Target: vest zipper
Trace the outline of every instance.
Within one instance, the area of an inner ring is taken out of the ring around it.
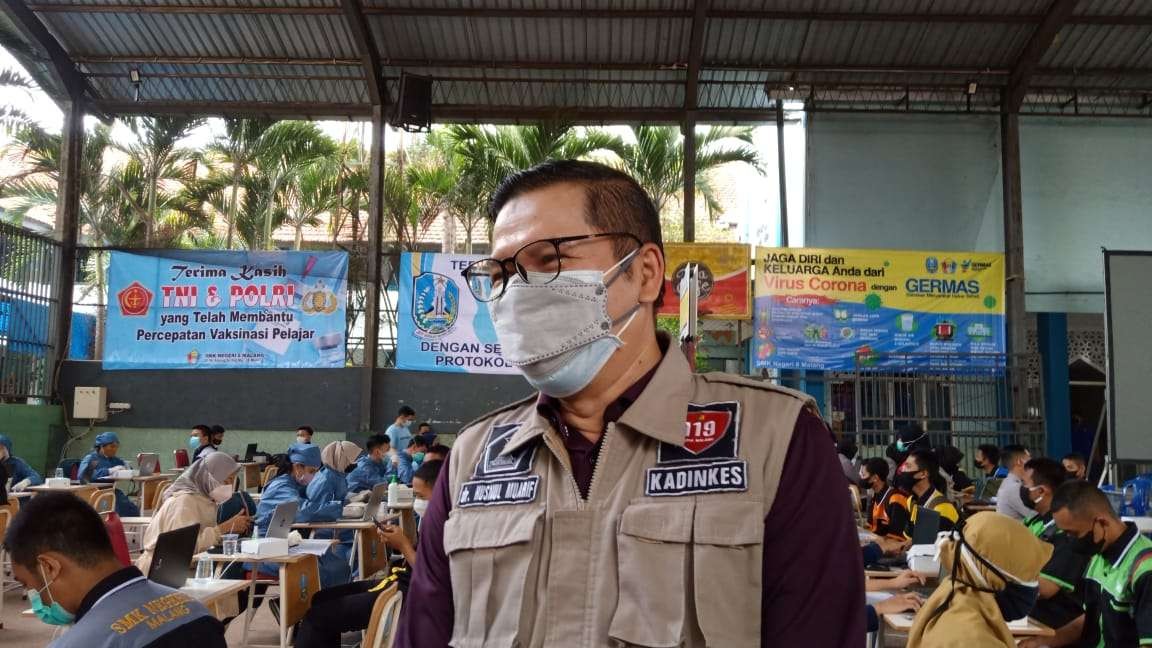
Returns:
[[[568,453],[561,454],[554,445],[549,435],[545,434],[544,438],[544,442],[557,458],[563,469],[563,472],[567,475],[568,480],[578,504],[578,510],[585,501],[581,495],[573,473],[568,464],[562,458]]]
[[[606,427],[604,433],[601,446],[596,458],[589,486],[588,495],[590,500],[592,494],[596,492],[594,489],[597,482],[597,477],[603,461],[607,456],[608,445],[610,441],[615,424],[610,422]]]

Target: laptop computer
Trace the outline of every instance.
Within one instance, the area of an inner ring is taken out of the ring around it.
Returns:
[[[370,496],[365,505],[364,511],[361,515],[349,517],[341,516],[340,521],[370,521],[374,519],[374,514],[378,509],[382,501],[386,500],[388,483],[381,483],[373,487]]]
[[[251,462],[254,456],[257,451],[257,443],[251,443],[247,445],[244,457],[244,462]]]
[[[940,515],[937,511],[924,507],[920,507],[917,512],[917,518],[914,525],[912,541],[913,545],[934,545],[936,541],[940,528]]]
[[[140,453],[137,457],[137,463],[140,476],[150,476],[158,473],[159,463],[159,458],[158,454],[152,453]]]
[[[280,504],[276,507],[264,537],[269,538],[278,538],[287,539],[289,533],[297,515],[299,504],[295,501],[291,501]]]
[[[189,575],[190,567],[200,528],[199,523],[158,535],[147,578],[159,584],[177,589],[183,587]]]

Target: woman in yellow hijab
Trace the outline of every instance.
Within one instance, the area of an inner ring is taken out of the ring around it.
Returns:
[[[1035,591],[1040,572],[1051,556],[1053,546],[1041,541],[1019,522],[1003,515],[989,512],[975,515],[957,528],[940,546],[940,560],[947,575],[919,611],[909,635],[908,648],[962,648],[999,646],[1013,648],[1017,645],[1006,623],[998,597],[1017,592]]]

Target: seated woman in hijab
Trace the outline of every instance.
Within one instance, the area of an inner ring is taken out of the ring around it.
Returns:
[[[80,462],[78,477],[80,482],[86,484],[109,476],[113,469],[127,466],[117,455],[120,443],[117,435],[111,431],[98,434],[94,441],[93,451],[87,454]],[[126,494],[115,487],[115,511],[121,517],[135,517],[140,515],[139,507],[128,498]]]
[[[234,479],[239,467],[233,458],[222,453],[212,453],[195,462],[176,480],[165,494],[158,510],[154,513],[142,539],[142,552],[135,565],[147,576],[159,534],[197,524],[200,528],[195,550],[199,553],[219,544],[222,535],[233,533],[243,535],[251,530],[252,520],[243,510],[224,522],[217,525],[217,507],[232,497]],[[247,591],[240,595],[240,603],[247,603]]]
[[[334,521],[340,517],[343,504],[342,499],[336,507],[327,499],[338,484],[317,486],[314,491],[311,487],[318,479],[323,465],[320,448],[314,445],[297,443],[289,447],[287,472],[276,477],[267,484],[257,508],[256,523],[260,537],[264,536],[277,506],[288,501],[297,502],[299,506],[296,523],[329,521]],[[330,551],[320,557],[320,570],[321,586],[325,587],[348,582],[350,575],[347,553],[342,558]],[[279,573],[276,565],[263,564],[260,568],[261,572],[274,577]]]
[[[347,472],[354,467],[362,449],[354,443],[347,441],[338,441],[326,445],[321,452],[322,468],[306,488],[305,500],[301,505],[298,521],[305,522],[327,522],[339,520],[348,495]],[[322,529],[314,532],[313,537],[318,539],[337,538],[342,542],[333,548],[333,552],[345,560],[349,558],[353,534],[349,531],[337,532]]]
[[[1039,573],[1053,552],[1052,545],[1039,540],[1022,524],[1004,515],[988,512],[973,516],[954,530],[950,538],[940,544],[940,558],[943,570],[947,575],[919,611],[909,634],[908,648],[969,648],[973,646],[1014,648],[1017,644],[1005,621],[1023,618],[1030,612],[1037,598]]]

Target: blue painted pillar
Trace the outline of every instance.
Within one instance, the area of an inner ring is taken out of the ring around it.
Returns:
[[[797,372],[804,377],[800,382],[799,389],[812,397],[816,402],[822,416],[829,417],[829,413],[825,411],[825,376],[823,372],[817,371],[807,371],[803,372]]]
[[[1045,414],[1047,437],[1047,456],[1059,459],[1072,450],[1069,376],[1067,346],[1067,317],[1065,313],[1037,313],[1038,345],[1042,360],[1042,379],[1044,392]]]

